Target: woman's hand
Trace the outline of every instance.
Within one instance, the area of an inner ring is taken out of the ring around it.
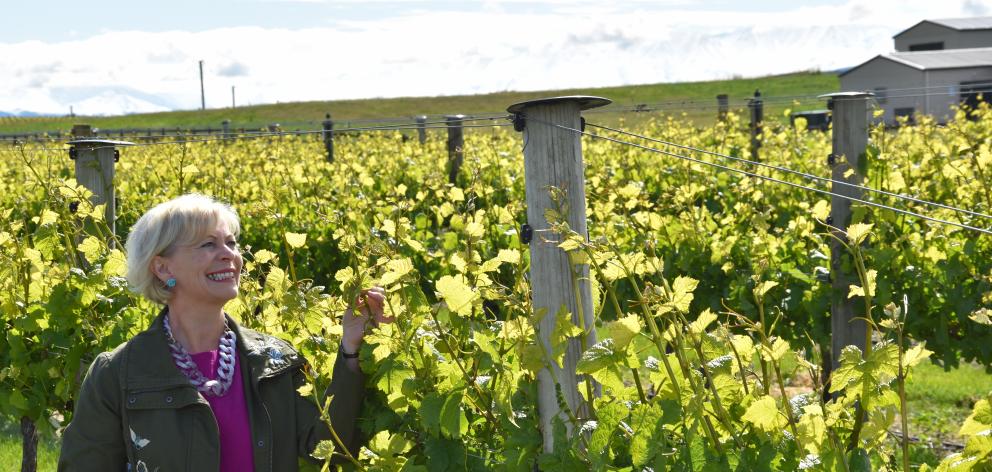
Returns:
[[[392,323],[395,318],[385,316],[384,311],[386,296],[383,287],[373,287],[369,289],[363,289],[354,306],[360,313],[356,315],[353,309],[349,308],[345,311],[342,321],[343,332],[342,345],[346,353],[354,353],[358,352],[364,337],[367,323],[371,320],[374,327],[380,323]]]

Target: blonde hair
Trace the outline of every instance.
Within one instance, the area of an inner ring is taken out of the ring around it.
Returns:
[[[142,216],[132,227],[126,243],[127,257],[127,280],[133,291],[155,302],[166,304],[170,296],[170,292],[151,270],[151,260],[157,256],[168,256],[176,246],[193,243],[214,228],[221,221],[227,224],[229,230],[237,237],[240,232],[240,219],[231,206],[201,194],[187,194],[157,205]]]

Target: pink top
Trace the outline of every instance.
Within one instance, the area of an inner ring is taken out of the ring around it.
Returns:
[[[254,472],[251,431],[240,366],[236,363],[241,361],[237,358],[231,386],[227,393],[222,397],[205,396],[212,409],[218,425],[220,437],[220,472]],[[190,355],[200,371],[210,380],[216,379],[219,360],[219,349]]]

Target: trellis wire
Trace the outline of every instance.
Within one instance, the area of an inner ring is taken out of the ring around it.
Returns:
[[[738,157],[731,156],[711,151],[671,142],[597,124],[587,123],[586,126],[597,128],[646,140],[691,151],[698,152],[751,165],[772,169],[791,174],[801,176],[809,180],[815,180],[844,186],[850,188],[858,189],[920,204],[932,206],[987,219],[992,219],[992,215],[977,212],[936,202],[929,201],[870,187],[827,178],[795,170],[782,166],[773,165]]]
[[[306,131],[293,131],[265,132],[246,134],[228,133],[232,136],[225,136],[184,140],[172,140],[130,144],[125,147],[142,147],[164,145],[193,144],[211,142],[243,140],[255,139],[269,137],[320,135],[327,132],[323,130],[308,130]],[[332,130],[335,134],[339,133],[363,131],[383,131],[429,129],[448,129],[446,125],[421,126],[417,123],[386,126],[355,128],[342,128]],[[491,123],[489,124],[477,124],[461,125],[462,128],[486,128],[509,127],[513,123]],[[65,152],[67,148],[44,148],[30,148],[36,151]],[[499,118],[478,118],[464,121],[482,121],[487,120],[492,121]],[[109,145],[107,146],[95,146],[90,149],[116,148],[117,146]],[[162,136],[143,137],[146,138],[161,138]],[[70,142],[63,142],[58,144],[68,145]],[[131,137],[131,139],[141,139],[142,137]]]
[[[786,185],[803,190],[811,191],[840,198],[859,203],[934,222],[992,235],[992,230],[982,228],[929,216],[891,206],[840,194],[830,191],[786,181],[720,164],[710,162],[671,152],[618,139],[600,135],[565,126],[534,119],[527,119],[533,121],[567,130],[574,133],[633,147],[683,160],[753,177],[767,181]]]

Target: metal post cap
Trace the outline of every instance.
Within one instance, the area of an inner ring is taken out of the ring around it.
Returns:
[[[91,138],[85,138],[69,141],[66,144],[75,145],[82,145],[105,146],[132,146],[136,144],[134,143],[126,141]]]
[[[847,100],[867,98],[873,97],[875,95],[873,93],[866,91],[846,91],[820,95],[817,97],[820,99],[828,99],[826,100],[834,99]]]
[[[605,106],[611,104],[612,100],[602,97],[577,95],[575,96],[563,96],[537,99],[516,103],[508,107],[507,111],[511,113],[519,113],[531,106],[563,103],[572,102],[578,102],[580,110],[585,110]]]

